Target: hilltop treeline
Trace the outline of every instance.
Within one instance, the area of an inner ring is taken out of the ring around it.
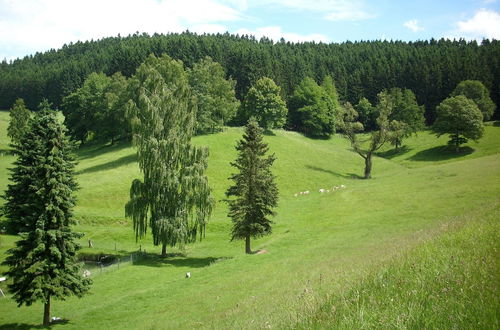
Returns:
[[[411,89],[416,95],[418,103],[425,105],[427,122],[432,122],[435,117],[435,106],[448,96],[460,81],[469,79],[482,81],[489,90],[494,103],[500,105],[500,43],[496,40],[484,40],[480,45],[476,42],[437,40],[411,42],[393,41],[368,41],[325,44],[312,42],[292,43],[281,40],[275,43],[265,37],[257,41],[254,37],[225,34],[200,35],[187,32],[179,34],[156,35],[136,34],[125,37],[112,37],[94,41],[72,43],[59,49],[33,55],[8,63],[4,60],[0,65],[0,108],[10,108],[17,97],[22,97],[30,108],[34,109],[44,97],[59,107],[64,96],[80,87],[91,72],[103,72],[109,76],[118,71],[129,78],[151,52],[157,56],[166,53],[173,58],[182,60],[188,68],[208,55],[224,66],[227,76],[236,80],[236,95],[241,101],[251,85],[264,76],[272,78],[281,88],[282,97],[288,101],[297,85],[306,77],[311,77],[319,82],[328,74],[333,77],[341,100],[357,103],[362,96],[374,103],[378,92],[385,88],[398,87]]]

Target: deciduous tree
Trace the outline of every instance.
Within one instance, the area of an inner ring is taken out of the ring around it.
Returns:
[[[480,110],[483,116],[483,120],[486,121],[492,117],[496,107],[495,103],[491,100],[488,89],[484,86],[482,82],[477,80],[466,80],[461,82],[460,82],[452,93],[451,96],[463,95],[468,98],[474,101]]]
[[[191,138],[194,131],[196,107],[196,101],[192,94],[182,62],[174,60],[167,56],[157,58],[152,55],[138,69],[130,82],[130,91],[135,91],[128,112],[132,122],[133,138],[137,151],[140,169],[143,175],[143,180],[137,179],[132,182],[129,201],[125,206],[126,215],[132,218],[137,239],[146,235],[148,225],[151,229],[154,245],[162,245],[162,256],[166,256],[168,246],[182,245],[194,241],[198,235],[200,239],[204,234],[206,224],[213,207],[213,201],[205,172],[207,165],[208,149],[191,145]]]
[[[9,125],[7,129],[7,134],[10,138],[12,143],[18,143],[26,131],[28,126],[28,122],[30,118],[31,113],[26,107],[23,99],[19,98],[14,103],[11,109],[9,114],[10,116]]]
[[[459,153],[459,146],[471,139],[475,141],[479,140],[482,136],[484,131],[483,120],[482,114],[478,107],[474,101],[462,95],[459,95],[445,99],[436,109],[437,117],[432,129],[438,137],[444,134],[450,134],[450,139],[448,144],[455,147],[455,151]]]

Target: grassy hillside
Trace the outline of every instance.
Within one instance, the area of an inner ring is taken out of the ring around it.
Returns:
[[[327,326],[331,321],[325,307],[367,283],[382,269],[403,269],[407,265],[404,261],[431,244],[441,244],[446,253],[452,253],[452,243],[439,243],[442,236],[453,228],[470,226],[474,229],[498,212],[500,189],[500,127],[488,125],[485,137],[478,143],[469,143],[460,155],[438,152],[446,138],[437,139],[428,132],[408,140],[406,149],[398,155],[387,149],[374,159],[373,180],[359,180],[363,170],[363,160],[350,150],[346,141],[337,136],[327,140],[312,140],[292,132],[278,131],[264,138],[277,157],[274,168],[280,192],[280,200],[273,235],[251,242],[253,250],[264,249],[269,252],[261,255],[244,255],[244,242],[229,242],[230,228],[226,205],[220,201],[229,184],[227,179],[232,170],[228,163],[236,157],[234,146],[243,129],[229,128],[222,133],[194,138],[194,143],[211,148],[208,175],[218,203],[208,227],[206,239],[183,249],[171,249],[172,257],[165,259],[156,258],[161,249],[151,246],[150,236],[136,243],[130,221],[123,217],[131,180],[139,175],[134,150],[129,144],[88,147],[78,151],[77,178],[81,188],[75,213],[79,223],[76,230],[87,233],[81,244],[92,238],[95,248],[84,248],[81,253],[92,254],[102,253],[127,255],[141,248],[147,251],[147,256],[134,263],[126,263],[103,272],[94,271],[92,293],[84,298],[53,303],[53,314],[69,320],[64,328],[132,328],[255,327],[305,325]],[[41,323],[42,305],[18,308],[11,299],[0,299],[0,324],[6,328],[32,326]],[[8,175],[6,169],[13,158],[4,154],[0,159],[0,190],[6,187]],[[488,241],[499,228],[495,221],[489,221],[488,236],[479,231],[474,234]],[[6,248],[13,244],[14,237],[3,235],[0,242],[0,260]],[[346,189],[321,195],[317,190],[343,184]],[[7,113],[0,113],[1,135],[5,132]],[[0,149],[6,149],[6,137],[0,135]],[[295,192],[311,190],[310,195],[294,197]],[[467,327],[471,325],[466,317],[462,323],[447,323]],[[352,307],[344,310],[346,317],[351,317],[348,311],[363,312]],[[192,279],[183,278],[186,271],[192,272]],[[430,277],[422,276],[422,281],[433,281]],[[415,257],[416,263],[427,259]],[[338,323],[349,328],[349,323]],[[496,283],[492,288],[498,293]]]

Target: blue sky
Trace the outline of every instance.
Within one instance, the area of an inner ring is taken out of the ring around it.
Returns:
[[[436,38],[464,38],[468,40],[500,39],[500,0],[412,0],[405,1],[385,0],[168,0],[0,0],[0,58],[10,60],[37,52],[60,47],[65,43],[133,33],[137,31],[151,33],[181,32],[187,29],[199,33],[225,32],[254,35],[258,38],[266,36],[276,41],[282,37],[290,41],[308,41],[337,42],[363,40],[388,39],[409,41]]]

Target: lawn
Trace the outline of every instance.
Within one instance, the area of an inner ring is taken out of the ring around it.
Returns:
[[[487,126],[485,137],[477,143],[468,143],[458,156],[440,148],[446,144],[446,137],[438,139],[427,131],[405,141],[406,146],[398,155],[386,148],[374,159],[373,180],[361,180],[363,161],[339,135],[327,140],[312,140],[294,132],[278,131],[264,138],[277,158],[274,168],[280,193],[280,199],[272,235],[251,242],[253,250],[266,249],[267,254],[245,255],[243,241],[230,242],[230,222],[223,198],[232,169],[229,164],[236,156],[234,147],[242,132],[242,128],[227,128],[224,132],[195,138],[193,143],[210,147],[208,176],[218,203],[207,228],[206,239],[191,245],[169,249],[172,256],[166,259],[157,258],[161,248],[151,245],[151,235],[136,243],[130,221],[123,216],[131,180],[140,176],[133,147],[125,143],[114,146],[93,145],[78,150],[77,179],[80,185],[75,215],[79,223],[75,230],[86,233],[82,241],[84,254],[113,254],[126,256],[141,249],[147,253],[135,261],[93,272],[94,284],[89,295],[81,299],[73,298],[53,303],[52,314],[68,321],[55,327],[68,328],[196,328],[328,327],[331,323],[346,328],[359,326],[425,327],[418,315],[436,312],[432,318],[437,320],[443,311],[456,310],[465,316],[432,326],[469,328],[476,324],[474,317],[465,317],[477,309],[455,309],[455,302],[442,299],[436,302],[438,310],[421,305],[424,292],[415,297],[396,294],[398,279],[409,277],[404,292],[420,289],[430,292],[436,287],[425,285],[434,281],[430,273],[413,273],[409,265],[420,264],[436,259],[432,269],[447,274],[450,255],[464,255],[469,269],[481,270],[483,277],[464,271],[469,283],[477,284],[477,289],[469,289],[463,297],[479,307],[474,295],[484,288],[484,278],[495,280],[488,288],[496,294],[484,301],[497,304],[499,273],[474,258],[491,258],[492,240],[498,232],[497,220],[500,191],[500,126]],[[0,328],[33,327],[41,323],[43,308],[41,304],[18,308],[12,299],[0,299]],[[7,155],[7,140],[4,135],[8,114],[0,112],[0,147],[4,152],[0,159],[0,189],[5,190],[12,156]],[[389,305],[365,303],[385,299],[394,294],[392,305],[413,304],[420,307],[406,310],[412,315],[397,321],[399,311],[388,313]],[[360,294],[363,304],[346,303],[333,314],[331,306],[340,306],[338,301],[352,300],[356,290],[377,288],[373,296]],[[0,260],[16,238],[3,235],[0,242]],[[394,291],[384,291],[376,281],[381,271]],[[484,324],[498,323],[498,314],[478,314]],[[347,188],[321,195],[318,190],[343,184]],[[369,315],[368,320],[339,322],[360,314]],[[311,194],[295,197],[295,192],[309,190]],[[475,241],[482,242],[477,249],[469,249]],[[95,247],[87,248],[87,239],[92,239]],[[184,275],[188,270],[193,275],[188,280]],[[384,315],[387,323],[377,323]],[[454,244],[463,240],[467,241],[462,245]]]

